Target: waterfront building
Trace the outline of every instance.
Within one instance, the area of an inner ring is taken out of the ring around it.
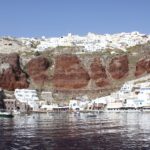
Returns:
[[[107,96],[103,97],[97,98],[91,101],[91,104],[90,109],[97,110],[101,109],[105,107],[107,103],[107,101],[110,101],[110,96]]]
[[[138,95],[138,100],[142,101],[143,102],[143,106],[149,106],[150,108],[150,86],[146,87],[142,87],[141,86],[140,91]]]
[[[23,102],[21,102],[15,99],[5,99],[3,100],[4,102],[4,108],[8,111],[16,112],[14,111],[23,112],[27,112],[33,109],[30,108],[30,106]]]
[[[125,83],[118,92],[116,92],[111,94],[111,97],[115,98],[114,99],[113,104],[112,101],[107,102],[107,106],[108,108],[115,107],[112,105],[116,105],[114,106],[121,107],[121,104],[123,108],[138,108],[147,107],[149,106],[150,108],[150,84],[149,82],[145,82],[136,84],[132,81],[129,82]],[[117,103],[118,99],[121,103],[120,102],[119,106],[118,105],[118,101]]]
[[[115,102],[107,103],[107,104],[106,108],[109,109],[119,109],[123,107],[123,105],[122,101],[117,101],[119,102]]]
[[[36,90],[24,89],[15,89],[15,90],[14,94],[17,100],[23,103],[25,103],[30,106],[33,110],[38,110],[39,108],[39,100]]]
[[[79,104],[80,110],[82,111],[87,109],[88,107],[88,105],[89,101],[80,101]]]
[[[125,99],[123,105],[123,107],[128,108],[139,108],[144,106],[145,102],[144,100],[140,100],[136,97],[130,97],[132,98],[128,97],[130,98]]]
[[[41,94],[41,99],[44,100],[45,104],[52,104],[53,103],[53,99],[52,92],[48,91],[42,91]]]
[[[53,111],[53,110],[58,108],[58,106],[59,105],[55,104],[48,105],[45,104],[41,106],[40,109],[42,111]]]
[[[12,111],[16,110],[16,99],[4,99],[3,102],[4,100],[4,105],[6,110],[8,111]]]
[[[70,100],[69,107],[69,109],[76,110],[80,110],[80,108],[78,100]]]

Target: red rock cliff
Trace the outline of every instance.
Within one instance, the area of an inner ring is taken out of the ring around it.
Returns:
[[[42,56],[37,56],[39,57],[36,57],[30,60],[27,65],[27,71],[31,79],[34,79],[32,80],[36,83],[42,83],[42,84],[47,81],[48,81],[48,77],[47,70],[50,64],[49,63],[48,59]]]
[[[145,58],[141,59],[137,62],[136,67],[135,76],[139,76],[145,73],[150,73],[150,59],[143,59]]]
[[[0,87],[1,87],[8,90],[13,90],[17,88],[26,88],[30,85],[29,84],[27,81],[27,76],[22,70],[20,66],[19,57],[19,55],[15,53],[7,55],[1,57],[1,64],[0,69],[1,67],[0,80]]]
[[[90,72],[91,76],[90,74],[91,79],[93,79],[98,87],[103,87],[109,84],[109,83],[106,72],[105,68],[102,64],[99,58],[95,58],[90,67],[91,69],[91,74]]]
[[[119,56],[112,59],[109,65],[109,69],[108,70],[110,73],[112,78],[116,79],[120,79],[126,76],[129,70],[128,65],[128,58],[125,54],[124,56]]]
[[[88,72],[86,71],[81,63],[81,62],[77,56],[73,55],[61,55],[56,58],[54,74],[53,80],[53,84],[55,88],[62,89],[77,89],[86,87],[90,79]]]

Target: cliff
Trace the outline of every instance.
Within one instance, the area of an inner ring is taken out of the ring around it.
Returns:
[[[53,90],[54,95],[58,95],[65,99],[64,97],[70,97],[82,95],[87,95],[90,97],[95,97],[108,94],[111,92],[116,90],[121,87],[124,82],[130,80],[135,79],[150,73],[150,43],[145,43],[147,44],[138,45],[129,48],[124,51],[117,49],[105,49],[104,51],[88,52],[80,52],[76,50],[83,48],[73,47],[59,47],[52,49],[50,48],[44,51],[40,52],[36,52],[31,49],[28,51],[19,51],[15,53],[1,53],[0,58],[0,87],[6,90],[12,91],[17,88],[35,88],[39,90]]]
[[[12,53],[7,55],[3,54],[1,54],[0,65],[0,87],[4,89],[10,90],[14,90],[16,88],[28,88],[29,86],[29,84],[27,80],[27,75],[21,68],[19,59],[19,55],[16,53]]]
[[[62,89],[66,90],[73,89],[79,89],[83,88],[87,86],[90,79],[89,75],[84,66],[84,65],[81,64],[81,60],[75,55],[60,55],[55,58],[55,67],[54,71],[53,80],[52,80],[54,88],[59,89],[57,90]]]

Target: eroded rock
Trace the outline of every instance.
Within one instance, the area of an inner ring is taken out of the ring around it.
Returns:
[[[123,55],[125,56],[119,56],[112,59],[109,65],[109,69],[108,70],[111,75],[112,78],[116,79],[120,79],[124,77],[128,74],[129,69],[128,64],[128,59],[127,55]]]
[[[139,76],[144,74],[145,73],[150,73],[150,59],[143,59],[145,58],[141,59],[137,62],[136,66],[135,75],[135,76]]]
[[[29,84],[27,81],[27,74],[23,72],[23,71],[20,66],[19,55],[17,53],[13,53],[11,54],[2,56],[1,59],[1,64],[0,68],[1,67],[0,71],[1,69],[0,78],[0,87],[1,87],[8,90],[13,90],[17,88],[26,88],[30,85]]]
[[[103,87],[109,84],[109,83],[106,72],[105,68],[102,64],[102,63],[99,58],[94,58],[94,60],[91,65],[90,67],[91,71],[90,75],[91,79],[93,79],[98,87]]]
[[[31,79],[34,79],[32,80],[36,83],[43,83],[48,81],[48,77],[47,70],[50,65],[50,64],[47,58],[46,58],[42,56],[37,56],[39,57],[36,57],[30,60],[27,65],[27,71]]]
[[[56,58],[55,68],[54,72],[53,83],[54,87],[60,89],[66,89],[70,90],[71,89],[77,89],[86,87],[90,79],[88,72],[84,69],[84,67],[81,63],[80,59],[77,56],[73,55],[61,55]]]

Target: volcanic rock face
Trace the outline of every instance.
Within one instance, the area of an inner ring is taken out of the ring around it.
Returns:
[[[109,84],[109,80],[108,82],[106,71],[105,68],[102,64],[99,58],[95,58],[90,67],[91,69],[91,76],[90,74],[91,79],[95,80],[96,85],[99,87],[103,87]]]
[[[81,63],[78,57],[74,55],[61,55],[56,58],[55,70],[54,71],[53,84],[55,88],[62,89],[77,89],[86,87],[90,79],[88,72],[87,72],[81,64]]]
[[[129,70],[128,65],[128,57],[125,55],[123,56],[116,57],[112,59],[109,65],[109,71],[111,75],[112,78],[116,79],[120,79],[126,76]]]
[[[26,88],[30,85],[29,84],[27,81],[27,76],[22,70],[20,66],[19,57],[19,55],[15,53],[13,53],[11,54],[2,56],[1,58],[0,73],[0,87],[1,87],[8,90],[13,90],[17,88]]]
[[[44,82],[48,81],[48,77],[47,72],[46,72],[50,64],[49,63],[48,59],[44,57],[40,56],[37,57],[32,59],[28,62],[27,67],[27,71],[30,77],[31,78],[32,78],[35,83],[44,84]]]
[[[139,76],[145,73],[145,72],[150,73],[150,59],[142,59],[138,61],[136,65],[136,67],[135,76]]]

